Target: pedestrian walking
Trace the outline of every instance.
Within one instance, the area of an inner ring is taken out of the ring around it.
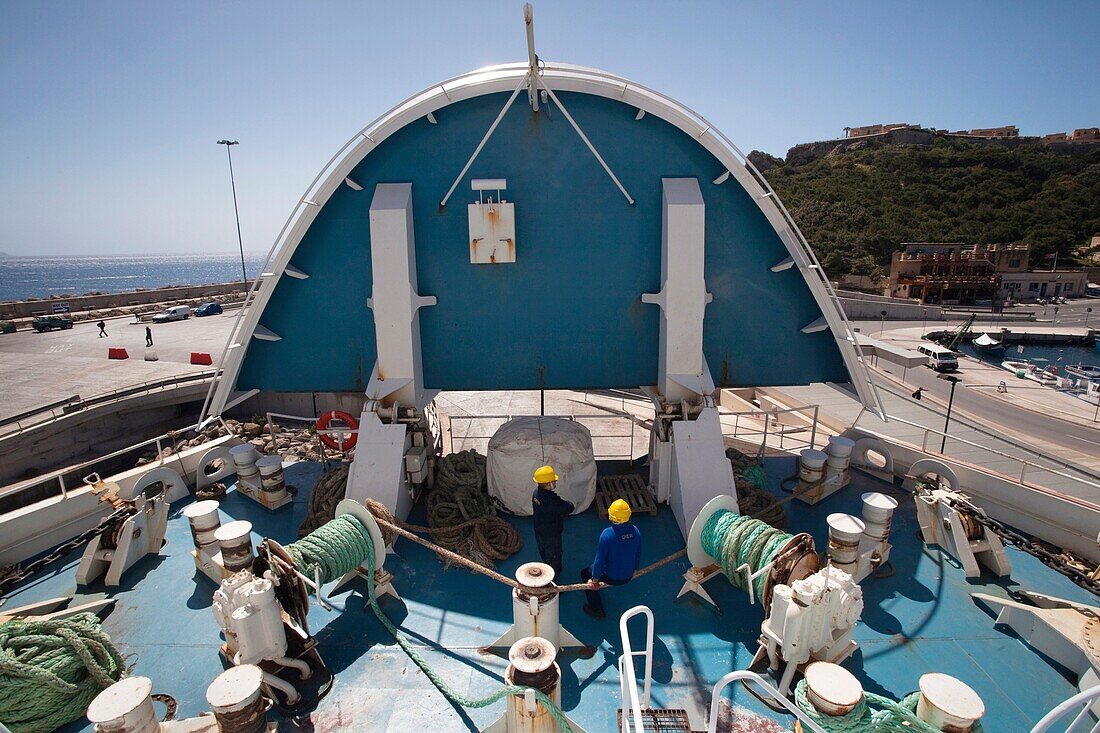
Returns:
[[[106,325],[104,321],[100,320],[96,325],[99,327],[99,338],[108,337],[108,335],[105,329]]]
[[[564,526],[564,517],[572,513],[575,508],[574,504],[561,498],[555,491],[559,477],[551,466],[542,466],[535,471],[533,479],[538,486],[532,497],[533,516],[536,541],[542,561],[554,569],[555,577],[561,578],[562,573],[562,537]]]
[[[616,499],[608,508],[608,515],[612,525],[601,532],[596,554],[592,565],[581,570],[581,581],[589,583],[586,591],[587,601],[582,610],[589,615],[602,620],[606,616],[599,590],[601,582],[608,585],[623,585],[630,581],[641,562],[641,534],[637,527],[629,522],[632,512],[628,503],[622,499]]]
[[[149,326],[146,326],[145,331],[146,343],[146,347],[153,347],[153,341],[151,329]]]

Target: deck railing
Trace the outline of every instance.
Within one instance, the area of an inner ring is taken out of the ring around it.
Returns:
[[[628,427],[621,432],[615,433],[600,432],[592,435],[595,460],[634,460],[635,444],[646,446],[645,439],[648,435],[648,431],[638,425],[629,417],[621,415],[609,415],[573,414],[571,415],[543,415],[539,417],[550,417],[569,420],[583,424],[587,422],[621,424]],[[528,415],[452,415],[448,418],[451,424],[449,435],[449,452],[453,453],[468,448],[475,448],[484,453],[485,449],[481,442],[487,443],[500,426],[511,419]],[[493,429],[485,433],[470,433],[471,427],[475,421],[483,421],[493,424]],[[600,443],[605,445],[609,441],[620,441],[618,445],[628,445],[626,452],[613,446],[604,451],[599,450]],[[457,430],[455,423],[466,422],[466,431]]]
[[[1021,485],[1042,488],[1050,488],[1042,484],[1028,483],[1027,473],[1044,472],[1070,481],[1093,490],[1100,490],[1100,484],[1072,474],[1014,455],[932,428],[895,416],[890,415],[890,420],[917,428],[922,431],[921,452],[949,459],[954,458],[948,453],[942,453],[933,447],[936,440],[946,437],[948,441],[956,442],[977,449],[983,453],[1014,461],[1020,464],[1018,480]],[[886,442],[897,442],[898,439],[858,425],[862,412],[852,427]],[[1043,458],[1064,467],[1071,467],[1065,462],[1055,458]],[[933,437],[931,448],[929,445],[929,437]],[[978,468],[983,468],[979,463]]]
[[[724,413],[720,414],[723,436],[729,438],[758,442],[765,447],[771,437],[780,450],[792,450],[804,448],[816,448],[818,443],[820,405],[807,405],[782,409],[757,409]],[[798,416],[804,423],[792,425],[781,419],[785,415]],[[734,421],[731,427],[730,418]]]

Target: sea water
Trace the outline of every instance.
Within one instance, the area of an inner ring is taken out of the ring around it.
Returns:
[[[178,285],[193,285],[241,281],[241,261],[239,253],[206,254],[78,256],[0,257],[0,301],[47,297],[54,295],[69,296],[93,293],[113,293]],[[264,261],[264,254],[245,252],[245,267],[250,279],[257,274]]]
[[[1067,346],[1023,345],[1022,354],[1018,345],[1007,345],[1003,353],[982,351],[969,344],[963,344],[959,347],[963,352],[991,364],[1000,365],[1003,360],[1029,360],[1041,367],[1055,364],[1063,374],[1065,366],[1083,363],[1100,366],[1100,350],[1092,346]]]

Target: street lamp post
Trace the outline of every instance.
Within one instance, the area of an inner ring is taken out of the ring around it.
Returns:
[[[881,310],[880,315],[880,325],[879,336],[881,337],[882,332],[884,324],[885,317],[887,316],[887,310]]]
[[[232,141],[225,139],[217,141],[217,144],[226,146],[231,177],[231,184],[238,238],[241,259],[243,288],[247,291],[248,285],[240,223],[239,217],[239,213],[235,188],[235,180],[232,163],[231,146],[239,144],[238,141]]]
[[[1086,310],[1086,314],[1084,322],[1084,326],[1087,327],[1088,319],[1089,321],[1089,316],[1093,310],[1092,307],[1087,307]]]
[[[926,324],[928,308],[926,307],[922,307],[922,340],[926,329]]]
[[[956,385],[961,380],[953,375],[941,374],[939,378],[950,382],[951,386],[948,405],[946,414],[943,438],[941,442],[941,454],[943,454],[945,449],[948,428],[950,420],[954,394]]]

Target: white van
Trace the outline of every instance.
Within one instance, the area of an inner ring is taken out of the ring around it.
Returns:
[[[152,317],[152,322],[161,323],[179,320],[185,320],[189,318],[191,314],[191,309],[187,306],[176,306],[168,308],[162,312],[157,314]]]
[[[941,346],[933,344],[923,344],[918,347],[917,351],[927,357],[927,366],[936,371],[946,372],[947,371],[954,371],[958,369],[958,361],[955,355],[951,350]]]

